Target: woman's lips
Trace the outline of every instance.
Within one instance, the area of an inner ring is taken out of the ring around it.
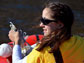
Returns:
[[[47,29],[43,29],[43,32],[47,32]]]

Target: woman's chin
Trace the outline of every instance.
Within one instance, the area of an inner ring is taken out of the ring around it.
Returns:
[[[48,33],[44,33],[44,36],[48,36],[50,34]]]

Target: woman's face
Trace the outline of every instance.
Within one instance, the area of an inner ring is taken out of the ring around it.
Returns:
[[[43,28],[44,36],[48,36],[49,35],[54,31],[56,31],[56,30],[58,23],[54,22],[50,22],[50,23],[46,25],[41,22],[40,24],[40,28],[41,26]],[[54,20],[52,17],[53,13],[49,8],[45,8],[42,13],[42,18],[44,18],[50,20]]]

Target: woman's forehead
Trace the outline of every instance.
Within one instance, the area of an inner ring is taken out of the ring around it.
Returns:
[[[45,18],[50,19],[54,19],[52,18],[53,14],[53,13],[50,8],[44,8],[43,12],[42,13],[42,17]]]

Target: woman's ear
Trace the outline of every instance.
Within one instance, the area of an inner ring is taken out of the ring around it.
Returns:
[[[62,22],[58,21],[58,29],[62,29],[64,26],[64,24]]]

